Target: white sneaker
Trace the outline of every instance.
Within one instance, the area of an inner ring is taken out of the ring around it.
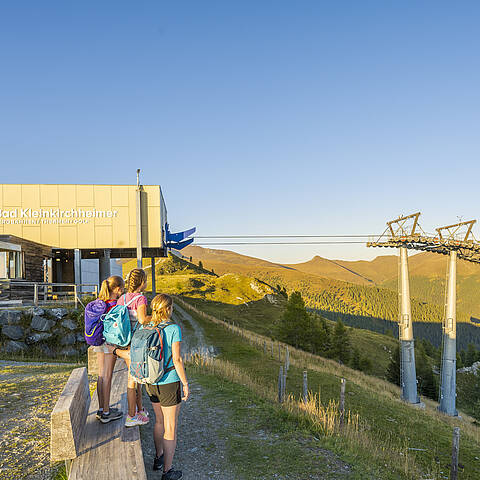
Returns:
[[[132,427],[145,424],[138,418],[137,419],[137,415],[130,417],[127,413],[125,424],[126,427]]]

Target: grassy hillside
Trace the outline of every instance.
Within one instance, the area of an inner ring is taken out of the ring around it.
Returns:
[[[398,307],[397,298],[397,257],[393,255],[378,257],[371,262],[361,261],[356,262],[332,261],[316,257],[311,261],[300,264],[280,265],[222,250],[204,249],[200,247],[188,247],[184,253],[192,258],[197,264],[200,259],[206,268],[214,268],[217,273],[234,272],[255,277],[275,286],[285,287],[288,292],[296,290],[301,292],[308,306],[333,319],[340,318],[349,325],[381,332],[396,329]],[[412,308],[417,335],[430,341],[437,346],[441,343],[441,323],[443,314],[446,256],[423,253],[410,257]],[[471,316],[480,318],[480,308],[480,267],[461,260],[458,265],[458,293],[457,320],[459,324],[458,347],[465,349],[470,342],[480,348],[480,330],[471,320]],[[349,278],[348,282],[340,280]]]
[[[480,471],[478,452],[480,448],[480,431],[466,415],[456,419],[444,416],[436,412],[436,402],[426,401],[426,410],[419,410],[399,401],[400,390],[393,385],[358,372],[332,361],[309,355],[291,348],[291,365],[287,379],[287,391],[292,396],[286,404],[276,407],[289,418],[297,421],[298,431],[309,431],[315,438],[318,447],[333,450],[353,466],[353,478],[400,479],[428,479],[437,480],[448,478],[449,466],[451,459],[451,439],[453,426],[460,426],[462,434],[460,457],[462,470],[460,478],[472,480],[477,479]],[[215,345],[221,353],[217,360],[195,367],[203,374],[209,374],[217,379],[218,388],[222,388],[218,379],[250,389],[252,399],[260,397],[274,406],[279,365],[278,356],[263,351],[263,340],[252,342],[257,338],[247,333],[241,336],[224,327],[192,313],[205,331],[208,341]],[[335,428],[338,409],[338,400],[341,376],[347,380],[346,407],[352,416],[358,415],[358,428],[339,429]],[[313,393],[318,392],[315,407],[302,408],[298,402],[302,386],[303,369],[308,369],[309,390]],[[269,419],[265,418],[263,428],[269,433]],[[254,408],[261,408],[256,400],[252,400]]]

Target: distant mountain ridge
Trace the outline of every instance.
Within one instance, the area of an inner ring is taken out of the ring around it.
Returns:
[[[307,262],[295,264],[279,264],[225,250],[207,249],[195,246],[190,246],[183,251],[186,256],[191,256],[194,263],[202,262],[204,268],[223,274],[228,272],[239,273],[257,278],[273,286],[287,287],[287,291],[299,290],[305,299],[307,306],[318,310],[332,318],[341,318],[349,324],[379,330],[377,319],[396,323],[398,311],[397,277],[398,273],[398,257],[394,255],[380,256],[371,261],[330,260],[317,256]],[[430,335],[428,324],[440,324],[443,318],[445,281],[447,262],[447,257],[436,254],[420,253],[409,256],[410,278],[414,322],[424,325],[425,335]],[[480,331],[470,320],[480,318],[480,266],[459,260],[457,272],[457,322],[473,328],[472,336],[463,336],[462,343],[473,340],[480,348]],[[435,342],[438,343],[440,332],[435,326]],[[388,328],[381,321],[382,329]]]

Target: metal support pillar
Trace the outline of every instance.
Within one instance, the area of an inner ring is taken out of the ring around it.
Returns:
[[[110,255],[110,249],[104,249],[104,250],[99,259],[99,284],[101,284],[103,280],[107,279],[111,274]]]
[[[402,399],[406,402],[422,406],[417,391],[414,343],[409,284],[408,256],[406,247],[400,247],[399,266],[399,332],[400,348],[401,370],[400,374],[402,391]]]
[[[155,269],[155,259],[153,256],[151,259],[151,280],[152,294],[156,295],[156,288]]]
[[[82,282],[81,267],[81,250],[79,249],[74,249],[74,283],[79,286]]]
[[[457,416],[456,403],[456,268],[457,252],[453,250],[450,253],[448,269],[445,315],[443,322],[443,344],[440,387],[440,394],[438,410],[450,416]]]

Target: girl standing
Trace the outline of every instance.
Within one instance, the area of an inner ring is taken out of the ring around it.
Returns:
[[[147,314],[147,299],[143,293],[147,284],[147,277],[145,271],[137,268],[132,270],[128,275],[126,281],[126,287],[127,293],[119,297],[117,301],[117,305],[127,305],[130,318],[132,333],[139,327],[139,324],[145,324],[149,322],[150,318]],[[136,383],[129,373],[128,377],[127,392],[128,412],[125,423],[127,427],[147,424],[149,420],[147,412],[144,410],[142,402],[142,392],[141,385]],[[124,359],[127,365],[128,371],[130,368],[130,346],[128,349],[113,348],[113,353],[119,357]]]
[[[167,373],[155,384],[146,384],[146,390],[152,403],[155,414],[154,439],[156,453],[153,469],[158,471],[163,467],[162,480],[178,480],[182,478],[182,471],[172,469],[172,463],[176,447],[178,419],[182,400],[187,401],[189,394],[189,389],[181,354],[181,345],[182,335],[180,327],[171,320],[173,309],[173,302],[171,297],[165,294],[159,294],[151,302],[152,313],[150,325],[163,327],[164,349],[164,369]]]
[[[100,422],[105,423],[121,418],[123,416],[123,412],[115,408],[109,406],[112,378],[114,367],[116,362],[116,358],[107,347],[105,343],[101,344],[103,345],[92,347],[97,354],[99,370],[97,385],[97,391],[99,408],[95,416]],[[115,306],[119,297],[121,296],[124,290],[124,282],[122,278],[118,276],[111,276],[102,282],[98,299],[103,301],[106,305],[105,313]]]

